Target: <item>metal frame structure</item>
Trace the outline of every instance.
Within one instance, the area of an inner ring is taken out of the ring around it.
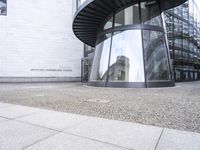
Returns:
[[[191,81],[200,80],[200,12],[197,6],[194,1],[195,0],[190,0],[185,3],[175,8],[165,11],[165,20],[167,27],[167,32],[171,54],[171,57],[173,61],[174,75],[174,79],[177,81]],[[196,11],[195,13],[193,12]]]

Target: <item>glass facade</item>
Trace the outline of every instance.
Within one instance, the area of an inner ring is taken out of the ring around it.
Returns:
[[[0,0],[0,15],[7,15],[7,0]]]
[[[115,13],[103,23],[102,27],[98,35],[93,63],[90,76],[89,83],[90,84],[96,83],[102,86],[121,86],[140,87],[163,86],[161,85],[169,86],[173,85],[172,71],[170,66],[168,50],[165,34],[165,31],[163,27],[163,22],[159,5],[156,0],[149,2],[139,2],[120,11]]]
[[[139,5],[141,5],[141,20],[143,24],[148,25],[161,26],[162,28],[162,21],[160,13],[161,13],[159,7],[158,3],[155,1],[151,1],[149,2],[143,2]]]
[[[173,81],[187,81],[200,80],[200,12],[194,0],[189,0],[178,7],[167,10],[161,16],[161,12],[159,4],[156,0],[145,1],[136,0],[134,5],[128,7],[115,12],[100,25],[99,33],[97,37],[96,45],[95,49],[87,45],[84,46],[85,57],[92,56],[91,62],[92,66],[90,75],[89,82],[94,82],[101,83],[102,86],[108,86],[112,83],[128,83],[132,84],[137,83],[143,83],[147,87],[154,86],[154,83],[159,86],[166,83],[171,83],[168,85],[172,85]],[[76,9],[78,9],[85,0],[76,0]]]
[[[108,64],[110,62],[108,62],[110,54],[110,46],[111,36],[112,35],[108,34],[103,37],[104,39],[105,40],[101,42],[96,46],[94,58],[96,59],[93,61],[93,65],[90,77],[90,81],[96,81],[105,82],[107,81],[108,71],[107,72]]]
[[[194,1],[195,0],[190,0],[185,3],[175,8],[165,11],[165,19],[169,44],[171,58],[173,61],[174,77],[176,81],[187,81],[200,80],[200,26],[200,12],[197,6]]]
[[[139,11],[139,5],[137,4],[134,5],[129,7],[117,13],[116,12],[115,19],[114,27],[128,25],[136,24],[140,24]]]
[[[118,33],[119,32],[114,32],[110,57],[109,68],[109,75],[108,77],[110,82],[145,82],[144,72],[143,55],[142,51],[141,32],[140,30],[129,30]],[[138,37],[134,40],[132,40],[136,37]]]
[[[170,81],[170,70],[168,61],[167,50],[164,37],[162,32],[145,30],[143,32],[143,38],[144,48],[146,67],[146,78],[148,82],[163,80]]]

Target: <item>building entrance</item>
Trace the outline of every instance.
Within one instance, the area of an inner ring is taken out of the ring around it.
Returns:
[[[88,82],[89,77],[91,68],[91,58],[85,57],[87,58],[83,58],[81,61],[81,82],[85,83]]]

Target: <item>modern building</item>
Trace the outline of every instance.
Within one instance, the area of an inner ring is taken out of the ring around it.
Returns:
[[[179,1],[149,0],[145,1],[139,0],[130,1],[126,0],[122,1],[118,0],[112,1],[87,0],[85,1],[77,1],[79,7],[74,19],[73,26],[74,32],[79,39],[86,44],[92,47],[95,47],[95,52],[94,57],[88,57],[88,46],[85,46],[87,52],[86,59],[91,58],[92,64],[89,81],[89,85],[100,86],[135,87],[173,86],[174,80],[176,81],[199,80],[200,45],[199,16],[200,13],[197,6],[193,0],[186,1],[180,0]],[[123,78],[122,70],[113,70],[113,64],[117,65],[118,57],[126,57],[129,61],[127,72],[127,67],[125,62],[124,64],[124,73],[128,78]],[[91,48],[91,55],[94,50]],[[117,78],[113,78],[114,73]]]
[[[137,87],[174,86],[174,81],[200,80],[200,32],[199,27],[200,17],[198,8],[193,0],[160,0],[85,0],[36,0],[32,1],[22,0],[0,0],[0,82],[36,82],[59,81],[88,81],[89,85],[100,86]]]
[[[174,77],[176,81],[189,81],[200,80],[200,12],[194,0],[190,0],[175,8],[165,11],[165,19],[167,30],[167,34],[170,51],[173,67]]]
[[[58,81],[81,81],[81,58],[83,58],[83,44],[75,36],[72,31],[73,11],[73,0],[0,0],[0,82],[35,82]]]

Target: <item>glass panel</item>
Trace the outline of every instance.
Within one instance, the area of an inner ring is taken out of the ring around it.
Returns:
[[[164,39],[164,34],[161,32],[144,30],[143,33],[143,41],[144,47],[145,59],[146,65],[145,63],[146,69],[146,75],[147,81],[157,81],[166,80],[170,80],[170,74],[167,55],[167,50]]]
[[[78,7],[79,7],[87,0],[77,0],[78,2]]]
[[[126,25],[125,24],[125,10],[123,10],[121,11],[115,15],[115,21],[114,25],[115,27],[120,26]]]
[[[141,5],[141,12],[142,22],[145,24],[158,26],[162,26],[162,22],[160,14],[161,14],[160,10],[159,9],[159,4],[154,0],[153,2],[152,0],[147,2],[142,2]]]
[[[0,0],[0,15],[6,15],[7,13],[7,0]]]
[[[140,24],[139,15],[139,8],[138,4],[133,5],[135,6],[131,6],[121,11],[115,15],[115,27],[118,26],[127,25],[136,24]]]
[[[112,28],[113,22],[113,16],[104,26],[104,30],[111,28]]]
[[[89,55],[90,54],[94,52],[94,48],[85,44],[84,45],[84,57],[88,57]]]
[[[110,48],[111,36],[110,34],[109,34],[102,38],[105,39],[103,42],[101,42],[96,46],[95,53],[93,60],[92,71],[91,69],[90,81],[101,81],[106,82],[107,78],[108,65],[109,55]]]
[[[183,10],[182,17],[185,18],[187,21],[189,14],[189,2],[188,1],[186,2],[182,5],[182,12]]]
[[[109,72],[109,81],[112,82],[145,82],[144,72],[143,55],[142,45],[141,32],[140,30],[127,30],[129,31],[124,31],[120,33],[116,33],[113,37],[111,54]]]
[[[91,67],[91,59],[87,58],[85,58],[81,60],[81,70],[82,68],[81,75],[81,82],[88,82],[88,78],[90,73]]]

